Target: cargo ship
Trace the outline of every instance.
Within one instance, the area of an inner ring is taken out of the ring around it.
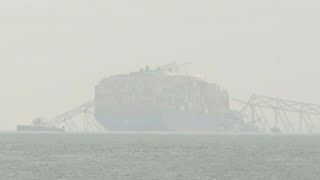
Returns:
[[[245,124],[241,118],[237,114],[230,110],[229,103],[229,93],[214,83],[210,83],[201,75],[187,75],[180,72],[180,65],[175,63],[152,69],[149,67],[143,68],[138,71],[127,74],[113,75],[102,79],[95,87],[95,119],[106,129],[112,131],[197,131],[219,132],[253,131],[253,128]]]

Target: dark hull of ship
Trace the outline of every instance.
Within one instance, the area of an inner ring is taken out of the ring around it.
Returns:
[[[127,112],[109,112],[103,115],[97,116],[96,115],[96,119],[108,130],[113,131],[166,131],[181,132],[185,131],[189,132],[196,131],[219,132],[251,131],[253,131],[253,129],[241,124],[242,121],[231,113],[220,113],[210,114],[187,112],[172,111],[170,112],[147,113]]]

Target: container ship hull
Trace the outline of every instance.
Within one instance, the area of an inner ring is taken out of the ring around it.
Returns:
[[[172,112],[154,113],[147,114],[145,113],[128,113],[124,112],[120,113],[109,113],[102,117],[98,117],[100,123],[107,129],[113,131],[159,131],[182,132],[202,131],[215,132],[234,132],[240,130],[242,125],[240,119],[239,119],[231,114],[226,114],[220,113],[209,115],[197,113],[187,112],[178,112],[170,111]]]
[[[229,94],[223,90],[216,84],[208,82],[199,76],[190,76],[172,73],[173,69],[177,69],[175,64],[169,66],[159,67],[153,70],[148,67],[137,72],[127,74],[110,76],[102,79],[95,88],[95,119],[106,129],[113,131],[200,131],[229,132],[243,129],[247,129],[242,120],[234,115],[229,108]]]

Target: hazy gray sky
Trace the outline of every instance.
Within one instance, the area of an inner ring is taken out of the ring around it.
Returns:
[[[219,83],[234,97],[245,99],[253,92],[273,96],[277,96],[316,103],[320,103],[319,65],[320,29],[320,2],[315,0],[268,0],[262,1],[250,0],[95,0],[3,0],[0,3],[0,77],[1,84],[0,103],[0,130],[13,129],[18,122],[27,122],[40,115],[50,116],[67,110],[93,97],[93,88],[101,77],[116,73],[123,73],[136,70],[145,65],[156,66],[174,61],[181,62],[190,61],[194,64],[189,69],[193,72],[204,73],[210,81]]]

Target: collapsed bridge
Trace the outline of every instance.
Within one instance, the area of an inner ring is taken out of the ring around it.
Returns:
[[[258,133],[280,133],[287,134],[291,133],[312,134],[316,134],[320,133],[320,105],[289,100],[253,94],[247,103],[242,101],[242,108],[234,113],[234,114],[242,119],[243,123],[252,125],[256,128]],[[95,118],[94,113],[95,104],[94,101],[89,101],[73,109],[55,117],[47,120],[42,125],[44,126],[62,128],[69,132],[104,132],[109,129],[103,127]]]
[[[276,133],[319,133],[320,129],[320,105],[300,102],[258,95],[252,95],[248,102],[241,102],[241,108],[236,110],[230,108],[231,99],[228,92],[215,83],[208,82],[203,75],[190,75],[181,73],[181,69],[190,63],[182,64],[174,63],[154,68],[153,69],[148,66],[137,71],[126,74],[112,75],[108,77],[104,77],[95,87],[95,99],[85,103],[69,111],[50,119],[36,119],[31,126],[18,126],[18,130],[34,130],[38,131],[47,130],[53,131],[82,132],[127,131],[140,131],[203,132],[214,132],[231,133],[235,132]]]
[[[289,100],[258,95],[252,95],[248,102],[244,104],[244,106],[239,112],[242,116],[243,120],[247,122],[255,125],[259,130],[259,132],[272,132],[295,133],[320,133],[320,105]]]

